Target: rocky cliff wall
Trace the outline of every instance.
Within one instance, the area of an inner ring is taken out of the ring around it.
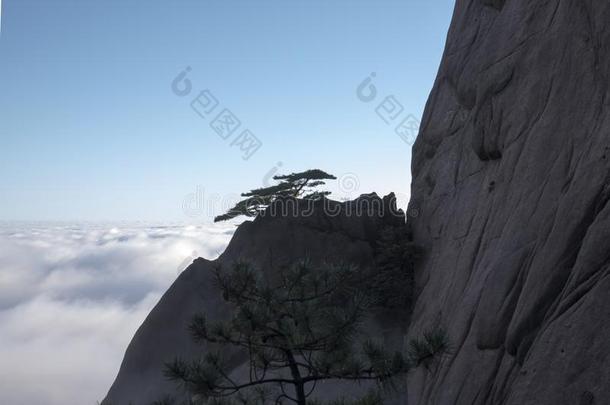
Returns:
[[[424,115],[422,129],[413,151],[412,212],[419,214],[411,220],[415,242],[427,248],[427,260],[417,269],[418,297],[413,316],[411,334],[437,323],[448,327],[454,350],[432,374],[417,372],[409,377],[410,404],[610,404],[610,204],[610,116],[608,77],[610,73],[610,2],[605,0],[458,0],[439,72]]]

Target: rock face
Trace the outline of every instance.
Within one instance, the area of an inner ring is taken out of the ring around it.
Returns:
[[[186,328],[195,314],[204,311],[210,319],[220,319],[227,316],[227,309],[213,281],[213,271],[217,265],[228,266],[238,260],[246,260],[264,270],[273,267],[292,263],[297,259],[308,258],[314,262],[351,263],[365,268],[373,263],[376,242],[385,226],[400,223],[405,220],[396,209],[393,195],[382,199],[373,194],[345,203],[329,201],[312,206],[293,200],[281,205],[283,212],[278,211],[273,215],[266,215],[240,225],[225,252],[214,262],[198,259],[184,271],[155,307],[139,329],[128,347],[118,375],[106,398],[102,403],[106,405],[148,405],[168,394],[179,399],[186,399],[173,383],[167,382],[163,375],[164,363],[177,357],[194,358],[205,348],[194,344]],[[404,332],[381,321],[373,324],[369,329],[394,341],[393,336]],[[353,385],[345,386],[326,384],[324,391],[329,395],[334,392],[348,392],[355,389]]]
[[[418,297],[410,330],[412,334],[431,325],[445,325],[450,335],[454,350],[433,373],[416,372],[409,377],[409,404],[610,404],[610,181],[610,102],[608,80],[610,65],[610,2],[603,0],[457,0],[443,60],[424,115],[422,129],[413,151],[412,226],[415,242],[425,247],[428,257],[417,270]]]

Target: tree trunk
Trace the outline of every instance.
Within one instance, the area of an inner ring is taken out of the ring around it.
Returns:
[[[304,385],[302,382],[298,382],[300,383],[295,384],[295,388],[297,396],[297,404],[300,405],[306,405],[306,399]]]
[[[306,400],[305,389],[304,384],[294,357],[290,350],[286,350],[286,355],[289,365],[294,382],[294,384],[297,400],[297,405],[306,405]]]

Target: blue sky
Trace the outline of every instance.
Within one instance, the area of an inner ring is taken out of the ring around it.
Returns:
[[[405,107],[401,115],[420,118],[438,68],[454,3],[448,0],[298,0],[197,0],[160,1],[156,0],[3,0],[0,45],[0,220],[206,220],[211,213],[187,217],[182,206],[189,194],[202,189],[207,201],[215,195],[228,200],[238,193],[261,185],[266,174],[282,161],[281,171],[291,172],[316,167],[356,182],[349,193],[394,191],[407,197],[410,183],[410,147],[374,111],[385,96],[393,95]],[[209,124],[220,110],[228,107],[242,123],[235,136],[247,128],[262,142],[262,147],[246,161],[238,147],[217,135]],[[211,117],[201,118],[190,108],[190,102],[203,90],[208,88],[220,103]],[[182,98],[172,93],[171,81],[189,65],[192,93]],[[356,97],[356,88],[373,71],[378,98],[367,104]],[[346,189],[334,185],[338,199]]]

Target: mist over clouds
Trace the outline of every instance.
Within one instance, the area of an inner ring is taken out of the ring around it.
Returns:
[[[93,404],[102,399],[117,373],[125,349],[136,330],[163,293],[194,257],[216,258],[224,249],[234,230],[234,225],[217,226],[213,225],[190,226],[178,225],[153,226],[141,224],[85,225],[0,223],[0,360],[0,403],[15,405],[74,405]]]

